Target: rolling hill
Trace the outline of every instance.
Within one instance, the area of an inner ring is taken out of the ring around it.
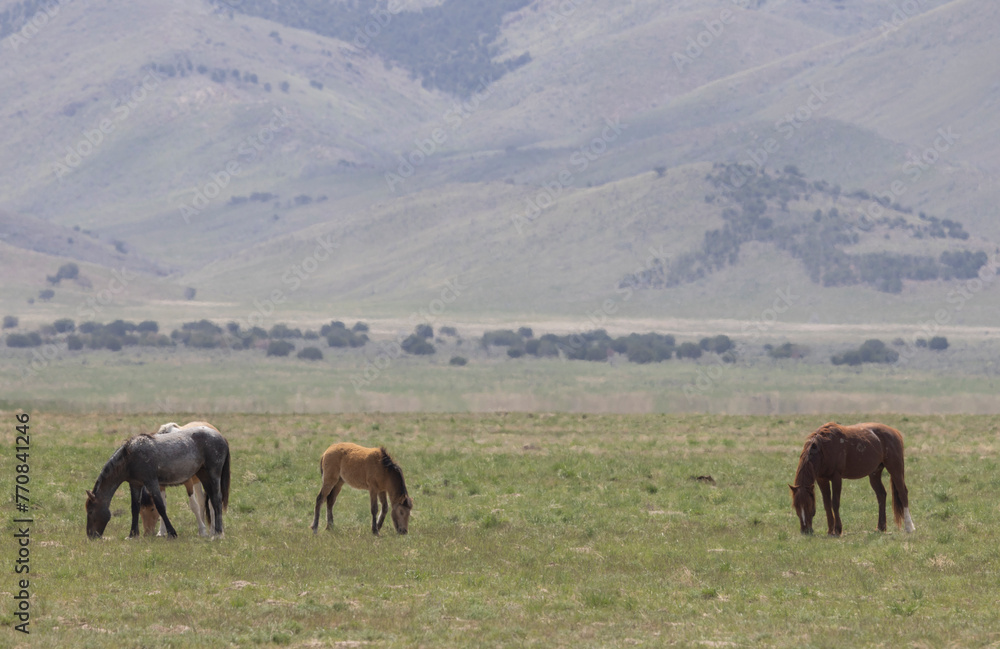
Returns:
[[[25,303],[65,261],[83,262],[90,273],[134,270],[144,290],[107,308],[237,319],[278,291],[286,319],[333,312],[390,317],[420,312],[452,281],[463,288],[448,317],[568,317],[584,323],[610,299],[616,317],[750,318],[771,302],[776,289],[792,286],[809,294],[788,319],[820,322],[916,321],[944,305],[964,279],[950,275],[888,284],[837,284],[812,276],[806,257],[763,237],[744,238],[730,261],[709,272],[632,288],[623,280],[703,251],[710,232],[727,228],[726,204],[712,178],[721,164],[738,163],[776,179],[793,167],[808,183],[840,191],[803,191],[787,204],[769,201],[760,216],[785,227],[807,227],[814,213],[836,214],[857,238],[838,248],[859,275],[864,254],[939,260],[944,252],[995,253],[1000,237],[996,102],[1000,95],[991,41],[1000,10],[985,0],[927,0],[900,8],[871,0],[716,2],[512,2],[493,12],[448,11],[447,1],[409,4],[366,42],[350,36],[350,25],[368,26],[386,6],[360,1],[334,5],[346,22],[323,27],[309,18],[326,3],[295,1],[276,14],[261,2],[233,8],[198,0],[163,3],[64,3],[53,16],[25,18],[33,3],[0,1],[0,46],[13,63],[0,70],[4,106],[0,115],[0,264],[3,311],[40,319],[58,311],[72,316],[96,289],[69,284],[44,305]],[[989,281],[955,318],[969,324],[993,321],[998,299]],[[911,235],[931,220],[960,223],[968,239]],[[418,49],[430,35],[441,49]],[[197,290],[196,300],[180,299],[188,286]]]

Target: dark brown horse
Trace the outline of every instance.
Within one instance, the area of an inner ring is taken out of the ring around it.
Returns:
[[[897,430],[879,423],[866,423],[844,426],[832,422],[824,425],[809,435],[805,442],[793,485],[789,485],[793,507],[800,520],[800,529],[803,534],[812,534],[812,520],[816,511],[814,484],[819,484],[828,521],[828,534],[838,536],[843,532],[839,511],[842,480],[868,477],[877,497],[879,506],[878,531],[886,531],[886,491],[881,479],[883,469],[888,470],[892,491],[892,506],[897,527],[903,524],[906,532],[912,532],[915,528],[909,513],[907,488],[904,481],[904,452],[902,436]]]
[[[321,505],[326,500],[327,518],[327,530],[332,526],[332,508],[344,484],[370,492],[370,506],[372,518],[372,533],[378,535],[389,508],[387,500],[391,501],[393,525],[399,534],[407,534],[410,515],[414,501],[408,494],[402,471],[389,455],[384,447],[367,448],[351,443],[338,443],[332,445],[323,453],[320,464],[322,479],[322,487],[316,498],[314,518],[311,528],[315,534],[318,530]],[[377,516],[379,511],[379,500],[382,506],[381,516]]]

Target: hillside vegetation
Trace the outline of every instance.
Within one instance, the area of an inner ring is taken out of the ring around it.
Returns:
[[[666,3],[464,2],[378,3],[371,0],[346,2],[129,4],[116,1],[94,8],[65,2],[50,17],[37,2],[0,2],[3,48],[18,62],[0,72],[0,87],[11,100],[0,117],[0,233],[7,245],[53,256],[49,275],[67,260],[138,272],[159,299],[196,290],[198,298],[173,305],[198,320],[212,303],[223,318],[244,317],[280,290],[276,321],[332,305],[361,317],[402,316],[427,306],[450,280],[467,288],[448,311],[462,316],[540,314],[581,317],[610,298],[638,317],[748,317],[770,301],[776,286],[809,284],[816,304],[788,315],[795,320],[882,317],[885,295],[895,295],[891,317],[914,322],[982,272],[989,277],[1000,234],[995,160],[997,88],[979,81],[994,76],[990,23],[998,8],[984,0],[927,1],[896,9],[868,0],[821,3]],[[22,302],[45,288],[44,277],[22,272],[14,252],[1,256],[9,312],[28,317]],[[69,318],[94,294],[70,285],[47,303]],[[960,315],[967,322],[984,322],[996,301],[991,290],[980,290]],[[745,168],[751,181],[734,191],[719,188],[720,173]]]

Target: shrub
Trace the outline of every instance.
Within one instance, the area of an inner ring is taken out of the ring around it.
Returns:
[[[292,329],[282,323],[278,323],[272,327],[269,333],[269,338],[279,339],[298,338],[302,338],[302,333],[298,328]]]
[[[687,358],[696,359],[700,357],[702,353],[701,347],[697,344],[690,342],[685,342],[680,345],[677,350],[677,354],[678,358]]]
[[[294,349],[294,345],[284,340],[272,340],[268,345],[266,352],[266,356],[276,356],[283,357],[288,355]]]
[[[522,357],[525,353],[523,349],[515,347],[511,347],[507,349],[507,355],[511,358],[518,358]]]
[[[449,360],[449,364],[453,366],[465,366],[468,362],[466,358],[461,356],[454,356]]]
[[[2,329],[15,328],[19,325],[19,318],[15,316],[7,315],[9,316],[4,316],[3,320]]]
[[[501,330],[493,330],[484,332],[482,339],[482,343],[483,347],[496,346],[504,346],[509,347],[518,346],[522,346],[524,342],[523,338],[519,333],[509,329],[503,329]]]
[[[940,351],[948,348],[949,344],[946,338],[941,336],[935,336],[937,337],[932,337],[928,343],[928,347],[932,350]]]
[[[43,301],[47,301],[53,298],[55,294],[52,289],[43,289],[38,294],[38,298]]]
[[[711,338],[704,338],[700,341],[699,345],[702,350],[722,354],[730,350],[734,347],[733,343],[729,337],[725,335],[719,335]]]
[[[856,350],[852,350],[831,356],[831,362],[835,365],[841,365],[845,364],[851,366],[856,366],[862,363],[861,354]]]
[[[73,320],[68,318],[57,319],[53,324],[53,327],[56,333],[68,333],[74,331],[75,328],[75,324]]]
[[[146,320],[139,323],[136,328],[136,331],[140,333],[150,333],[155,334],[159,332],[158,323],[154,321],[150,320]]]
[[[8,334],[6,338],[6,346],[14,348],[21,348],[36,347],[42,344],[41,336],[36,332],[32,332],[27,334],[18,334],[16,333]]]
[[[304,360],[317,361],[323,359],[323,355],[320,349],[311,346],[305,348],[298,352],[297,357]]]
[[[83,349],[84,345],[82,339],[78,336],[74,334],[67,337],[67,342],[68,350],[73,351],[77,351]]]
[[[439,328],[439,335],[444,336],[457,337],[458,333],[456,328],[451,326],[444,326]]]
[[[434,335],[432,326],[428,324],[422,324],[416,326],[414,333],[417,336],[424,339],[431,339]]]
[[[352,331],[358,333],[367,333],[369,330],[369,326],[365,323],[361,321],[357,321],[352,328]]]
[[[809,348],[805,346],[787,342],[777,347],[766,346],[769,356],[776,359],[791,358],[796,359],[801,358],[809,353]]]
[[[428,342],[422,337],[414,333],[404,340],[401,345],[402,349],[408,353],[416,355],[430,355],[436,353],[436,350],[432,344]]]

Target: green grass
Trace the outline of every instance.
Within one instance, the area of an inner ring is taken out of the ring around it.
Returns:
[[[1000,364],[1000,346],[988,339],[951,339],[951,346],[944,352],[899,347],[909,361],[890,365],[832,366],[829,355],[858,344],[863,332],[849,342],[791,338],[807,342],[811,352],[802,360],[769,359],[761,347],[734,337],[740,345],[738,362],[724,365],[715,354],[705,354],[699,361],[677,360],[641,365],[618,358],[614,363],[507,357],[504,348],[483,349],[472,337],[435,343],[440,349],[433,357],[401,356],[384,365],[377,345],[341,350],[329,348],[321,341],[325,359],[315,362],[265,356],[262,350],[227,353],[217,350],[127,348],[122,351],[59,352],[51,362],[33,364],[34,372],[22,377],[25,366],[33,362],[32,350],[0,348],[0,407],[16,408],[39,403],[51,411],[173,412],[183,408],[204,413],[233,412],[294,412],[425,411],[449,412],[524,411],[616,412],[621,413],[688,412],[751,414],[839,412],[996,413],[996,371]],[[455,353],[469,358],[468,366],[456,367],[447,363]],[[678,341],[698,340],[698,336],[678,334]]]
[[[233,487],[224,540],[199,540],[191,515],[174,489],[167,500],[181,538],[126,540],[128,495],[122,490],[111,504],[115,515],[102,542],[85,540],[82,498],[110,453],[126,435],[193,415],[52,415],[32,414],[32,641],[34,647],[364,646],[537,647],[712,646],[988,646],[998,641],[993,591],[1000,563],[993,539],[999,532],[992,495],[998,487],[998,428],[990,417],[892,416],[883,420],[903,430],[907,444],[907,478],[917,533],[875,533],[876,505],[866,480],[845,483],[842,510],[844,537],[801,537],[786,494],[803,436],[828,417],[612,416],[556,414],[492,415],[218,415],[211,419],[229,438],[233,454]],[[416,506],[406,538],[385,529],[378,539],[368,532],[368,498],[356,490],[344,490],[334,510],[334,530],[314,536],[308,529],[318,484],[317,459],[326,445],[339,440],[386,445],[403,468]],[[4,628],[4,644],[22,639]],[[13,415],[3,440],[12,446]],[[713,475],[715,487],[693,479]],[[11,626],[9,606],[0,618]]]

